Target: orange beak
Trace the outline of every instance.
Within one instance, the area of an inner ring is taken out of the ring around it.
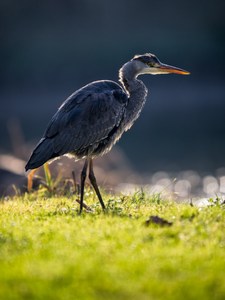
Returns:
[[[187,71],[179,68],[164,64],[161,63],[157,68],[159,68],[162,73],[173,73],[183,75],[188,75],[191,73]]]

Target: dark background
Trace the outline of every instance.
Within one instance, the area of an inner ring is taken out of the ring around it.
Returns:
[[[79,87],[97,79],[118,79],[118,69],[136,54],[151,52],[157,55],[162,62],[186,69],[191,72],[190,76],[167,75],[161,76],[146,75],[141,77],[150,91],[148,99],[140,118],[131,130],[124,135],[119,144],[136,170],[143,173],[161,170],[173,171],[191,169],[201,172],[213,172],[218,168],[225,166],[225,19],[225,0],[201,1],[181,1],[113,0],[53,1],[1,0],[0,5],[1,44],[0,51],[0,99],[1,103],[0,120],[0,152],[11,152],[26,159],[30,153],[22,154],[21,143],[27,147],[37,142],[45,129],[48,122],[62,101]]]

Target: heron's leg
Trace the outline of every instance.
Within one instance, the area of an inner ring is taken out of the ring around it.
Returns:
[[[89,160],[89,178],[92,185],[98,197],[98,198],[103,210],[105,210],[105,208],[106,208],[101,195],[98,187],[96,179],[94,174],[93,167],[93,162],[91,158]]]
[[[83,206],[84,190],[86,176],[88,164],[88,159],[86,159],[84,165],[84,166],[81,173],[81,181],[80,196],[80,213],[82,212]]]

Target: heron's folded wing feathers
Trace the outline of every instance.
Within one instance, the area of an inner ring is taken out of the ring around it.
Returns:
[[[78,93],[73,96],[73,95],[64,103],[53,117],[45,133],[45,138],[51,139],[53,144],[54,152],[59,155],[83,149],[106,138],[113,128],[119,125],[122,119],[127,101],[127,95],[122,90],[116,89],[102,92],[86,93]]]

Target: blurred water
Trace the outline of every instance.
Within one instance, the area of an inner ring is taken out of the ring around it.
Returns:
[[[210,204],[210,199],[216,200],[214,199],[220,198],[220,202],[225,201],[225,168],[218,170],[218,172],[224,175],[211,176],[213,175],[202,176],[197,172],[191,170],[174,174],[161,171],[149,176],[144,178],[145,184],[134,184],[127,182],[120,183],[116,188],[116,191],[126,194],[130,195],[141,190],[142,190],[152,195],[156,194],[160,194],[163,199],[171,200],[179,202],[192,203],[204,206]]]

